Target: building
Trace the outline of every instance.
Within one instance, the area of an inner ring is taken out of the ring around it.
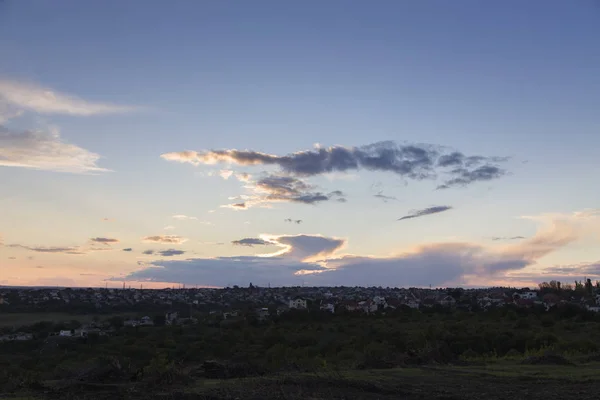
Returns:
[[[293,299],[290,299],[288,303],[288,307],[291,309],[306,309],[307,307],[307,302],[304,298],[297,297]]]

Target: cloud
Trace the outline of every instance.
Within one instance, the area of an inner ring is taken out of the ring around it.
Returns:
[[[236,210],[245,210],[249,208],[245,201],[240,203],[236,203],[219,206],[222,208],[230,208]]]
[[[409,214],[398,219],[398,221],[409,219],[411,219],[421,217],[428,215],[444,212],[452,209],[452,207],[450,206],[435,206],[427,208],[421,210],[417,210],[413,211]]]
[[[228,180],[234,173],[234,171],[230,170],[220,170],[219,173],[219,177],[220,175],[223,179]]]
[[[397,197],[391,196],[384,195],[381,191],[376,194],[375,194],[372,196],[381,200],[386,203],[391,200],[398,201]]]
[[[13,260],[14,260],[17,258],[13,256],[12,257],[8,257],[8,259]]]
[[[486,165],[470,170],[463,168],[458,168],[451,171],[451,174],[455,176],[454,178],[448,180],[443,184],[436,187],[439,189],[447,189],[453,187],[459,186],[463,187],[475,182],[484,181],[490,181],[501,177],[505,175],[506,171],[496,166],[490,165]]]
[[[236,173],[235,176],[236,179],[242,182],[248,182],[252,179],[252,175],[248,173]]]
[[[167,230],[171,230],[175,229],[175,227],[171,225],[167,225],[169,226],[166,226],[162,229]]]
[[[267,207],[270,203],[281,202],[287,202],[303,204],[316,204],[320,202],[332,200],[345,201],[344,193],[338,190],[326,193],[316,190],[315,186],[311,185],[300,179],[290,176],[268,175],[255,182],[249,182],[245,187],[251,191],[252,195],[245,195],[238,197],[246,200],[240,203],[229,204],[221,207],[243,210],[255,206]]]
[[[300,224],[304,221],[300,219],[297,220],[294,220],[290,218],[287,218],[283,221],[291,223]]]
[[[175,235],[156,235],[154,236],[147,236],[142,238],[142,241],[146,242],[166,244],[181,244],[187,241],[187,238],[185,238]]]
[[[182,215],[173,215],[172,218],[179,220],[196,220],[199,218],[190,216]]]
[[[512,240],[518,240],[525,239],[525,237],[521,236],[514,236],[512,237],[492,237],[491,240],[494,241]]]
[[[15,132],[0,125],[0,166],[13,167],[18,167],[61,172],[78,173],[104,172],[109,170],[98,167],[97,163],[101,156],[62,140],[58,130],[43,131],[37,130],[30,130]]]
[[[230,242],[234,245],[241,246],[246,246],[251,247],[257,245],[273,245],[273,242],[268,241],[258,238],[245,238],[243,239],[237,240]]]
[[[115,243],[118,243],[119,241],[118,239],[101,237],[97,237],[95,238],[91,238],[90,241],[95,243],[99,243],[103,244],[108,245]]]
[[[31,251],[43,253],[59,253],[73,255],[80,255],[87,253],[79,247],[44,247],[40,246],[38,247],[32,246],[28,246],[17,244],[12,244],[8,246],[14,248],[19,248]]]
[[[0,80],[0,104],[4,104],[4,107],[14,107],[18,109],[23,109],[43,114],[63,114],[83,116],[88,116],[101,114],[122,113],[131,112],[139,109],[135,107],[116,105],[105,103],[97,103],[91,102],[69,95],[60,93],[50,89],[31,84],[6,80]]]
[[[270,242],[281,248],[276,253],[262,255],[190,259],[182,260],[154,261],[124,278],[111,278],[114,280],[172,282],[213,286],[225,286],[235,284],[246,285],[250,282],[282,286],[299,284],[301,280],[311,285],[341,285],[426,286],[430,285],[440,287],[462,284],[484,279],[488,282],[509,281],[525,274],[545,279],[543,272],[532,270],[543,257],[566,246],[591,232],[598,232],[600,213],[589,211],[567,215],[549,215],[528,218],[542,225],[533,237],[514,244],[487,246],[465,242],[431,243],[404,250],[390,256],[380,257],[340,253],[346,240],[315,235],[278,236],[272,235],[261,235],[260,239]],[[548,273],[569,276],[586,273],[590,276],[597,270],[598,263],[586,263],[566,267],[545,269]]]
[[[581,277],[600,277],[600,259],[599,261],[588,263],[582,263],[549,267],[544,269],[544,272],[548,274],[559,274],[566,277],[575,278],[581,279]]]
[[[130,252],[134,250],[131,248],[125,248],[121,250],[125,252]]]
[[[165,257],[169,257],[178,255],[182,255],[185,254],[185,251],[181,250],[171,249],[167,249],[169,250],[164,250],[156,252],[158,253],[158,254]]]
[[[153,255],[155,251],[153,250],[149,250],[151,249],[147,250],[146,250],[142,252],[142,254],[147,255]]]
[[[204,164],[209,165],[222,163],[249,166],[277,166],[286,174],[306,177],[327,174],[334,172],[348,172],[362,169],[371,171],[390,172],[412,180],[436,179],[441,172],[448,177],[440,188],[466,185],[479,181],[488,181],[502,176],[507,172],[496,165],[508,159],[500,157],[468,156],[456,151],[449,153],[440,146],[424,144],[400,144],[388,141],[357,147],[332,146],[327,148],[318,147],[313,150],[301,151],[282,156],[247,150],[228,150],[188,151],[166,153],[160,156],[166,160],[199,165]]]

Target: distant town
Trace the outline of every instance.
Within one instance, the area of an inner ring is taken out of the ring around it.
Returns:
[[[143,326],[189,324],[199,323],[203,318],[234,319],[251,317],[260,321],[280,316],[286,313],[301,310],[331,313],[384,313],[400,309],[410,309],[416,312],[432,309],[459,309],[464,311],[481,312],[500,307],[532,308],[538,307],[546,311],[561,305],[568,304],[600,313],[600,288],[589,280],[572,286],[554,282],[540,284],[538,289],[524,288],[520,289],[508,288],[467,289],[457,288],[436,289],[364,287],[294,287],[268,288],[255,286],[214,289],[153,289],[59,288],[0,288],[0,313],[70,313],[75,321],[79,315],[97,315],[91,323],[74,328],[44,333],[51,336],[76,337],[86,336],[91,333],[104,335],[121,326]],[[19,326],[5,327],[0,341],[34,339],[32,332],[15,331]],[[120,322],[108,323],[108,318],[115,315],[128,315]]]

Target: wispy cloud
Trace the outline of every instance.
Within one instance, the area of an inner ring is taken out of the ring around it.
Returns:
[[[162,229],[167,230],[171,230],[175,229],[175,226],[169,225],[167,226],[166,226]]]
[[[196,217],[183,215],[179,214],[180,215],[174,215],[171,217],[177,220],[197,220],[198,218]]]
[[[283,221],[290,223],[300,224],[304,221],[300,219],[295,220],[290,218],[287,218]]]
[[[518,240],[525,239],[525,237],[521,236],[514,236],[512,237],[492,237],[491,240],[494,241],[512,240]]]
[[[5,104],[5,107],[14,107],[18,109],[23,109],[42,114],[63,114],[83,116],[88,116],[100,114],[123,113],[139,110],[139,108],[135,107],[96,102],[87,101],[71,95],[61,93],[51,89],[32,84],[6,80],[0,80],[0,104]]]
[[[187,241],[187,239],[177,235],[157,235],[153,236],[147,236],[142,238],[143,243],[144,242],[159,243],[164,244],[181,244]]]
[[[131,248],[125,248],[123,249],[122,250],[122,251],[127,252],[131,252],[134,250]]]
[[[452,209],[452,207],[450,206],[435,206],[427,208],[420,210],[415,210],[413,211],[409,214],[398,219],[398,221],[409,219],[411,219],[421,217],[428,215],[444,212]]]
[[[99,243],[107,245],[108,245],[120,242],[119,241],[119,240],[114,238],[98,237],[94,238],[91,238],[90,241],[95,243]]]
[[[42,253],[59,253],[73,255],[80,255],[87,253],[79,247],[56,247],[52,246],[48,247],[38,246],[29,246],[17,244],[12,244],[8,247],[16,248],[20,248],[26,250]]]
[[[384,195],[381,191],[376,194],[373,195],[373,197],[377,198],[387,203],[387,202],[392,200],[394,201],[398,201],[397,197],[391,196]]]
[[[97,166],[97,162],[102,156],[62,140],[57,129],[48,131],[30,130],[17,132],[0,126],[0,166],[29,168],[33,169],[75,173],[85,173],[104,172],[109,170]]]
[[[228,150],[188,151],[166,153],[161,156],[165,160],[189,163],[196,165],[225,163],[249,166],[268,165],[277,166],[285,173],[297,176],[312,176],[338,172],[348,172],[362,169],[366,170],[395,173],[405,178],[414,180],[435,179],[441,174],[448,176],[439,187],[465,186],[478,181],[488,181],[502,176],[507,172],[496,165],[508,159],[503,157],[468,156],[456,151],[450,153],[440,146],[421,144],[399,144],[389,141],[357,147],[334,146],[326,148],[317,147],[315,150],[301,151],[282,156],[247,150]]]

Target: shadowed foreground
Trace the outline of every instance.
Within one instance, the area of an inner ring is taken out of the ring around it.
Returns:
[[[600,364],[595,363],[576,365],[523,365],[519,363],[500,363],[492,365],[473,365],[457,367],[445,366],[434,366],[385,370],[372,370],[320,373],[316,374],[302,373],[228,380],[206,379],[194,379],[183,385],[172,385],[168,388],[152,387],[140,384],[97,384],[73,382],[48,382],[35,390],[10,398],[31,399],[127,399],[133,398],[164,399],[356,399],[424,399],[432,400],[487,399],[491,400],[510,399],[597,399],[600,392]]]

